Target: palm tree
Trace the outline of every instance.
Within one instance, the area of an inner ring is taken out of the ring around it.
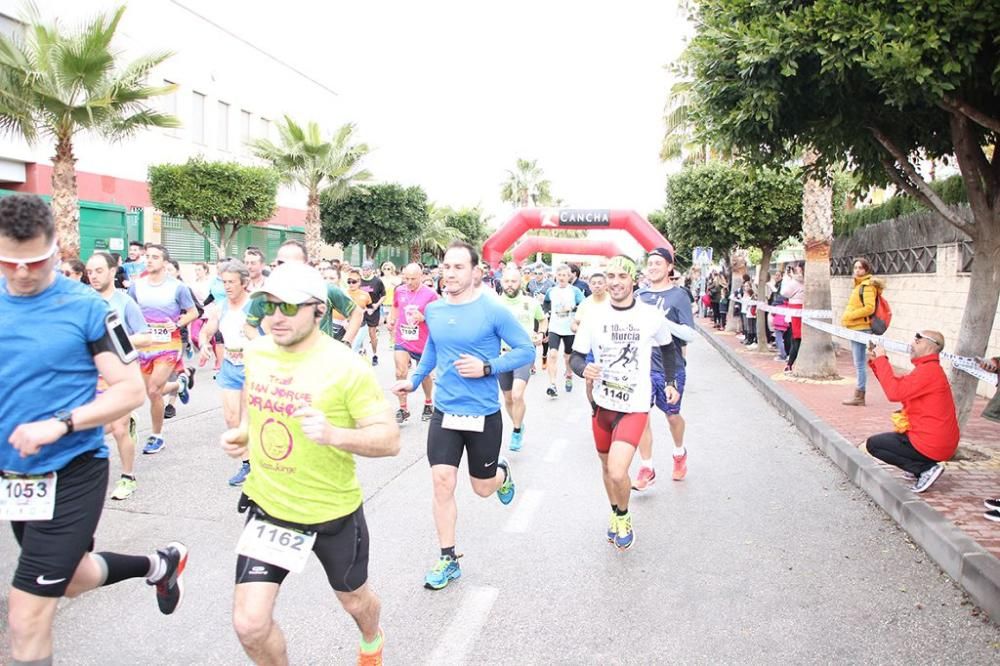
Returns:
[[[501,185],[501,200],[519,207],[538,206],[552,205],[551,182],[543,177],[543,171],[537,164],[537,160],[528,160],[517,158],[515,170],[507,170],[507,179]]]
[[[439,259],[453,240],[466,240],[466,236],[458,229],[448,224],[447,215],[451,211],[447,208],[438,208],[431,205],[429,213],[428,223],[417,238],[411,243],[411,261],[419,262],[424,253],[430,253]]]
[[[664,113],[665,130],[660,151],[660,159],[665,163],[679,158],[684,166],[701,164],[717,158],[727,161],[732,159],[731,151],[698,140],[695,127],[696,98],[692,80],[679,80],[671,86]]]
[[[101,14],[73,29],[66,29],[56,20],[44,23],[33,6],[28,8],[24,34],[0,35],[0,131],[35,143],[41,135],[55,140],[52,180],[52,207],[60,246],[64,257],[79,255],[79,211],[73,145],[74,136],[82,131],[96,132],[113,141],[122,140],[150,127],[180,127],[178,119],[150,108],[148,103],[151,98],[173,92],[176,86],[150,86],[146,82],[149,73],[173,54],[166,51],[153,52],[123,65],[111,43],[125,9],[123,5],[110,14]]]
[[[251,146],[256,156],[272,164],[280,174],[284,183],[299,185],[307,191],[307,209],[305,221],[305,240],[310,256],[320,256],[323,245],[321,234],[320,205],[320,190],[329,190],[334,200],[344,197],[352,188],[371,180],[372,174],[361,166],[361,161],[370,150],[366,143],[352,143],[356,126],[351,123],[343,124],[329,141],[324,140],[318,123],[309,122],[303,127],[286,115],[283,123],[276,124],[281,140],[278,145],[265,138],[252,141]]]

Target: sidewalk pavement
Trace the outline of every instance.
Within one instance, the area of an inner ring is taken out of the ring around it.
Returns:
[[[899,406],[888,401],[874,376],[869,372],[865,407],[844,406],[840,402],[854,394],[855,374],[850,353],[841,349],[836,357],[841,381],[816,382],[784,375],[784,363],[775,359],[776,352],[762,353],[747,350],[734,334],[712,330],[711,321],[695,317],[703,336],[817,446],[833,460],[922,546],[996,621],[1000,621],[1000,531],[1000,524],[983,519],[983,499],[1000,497],[1000,425],[980,417],[987,400],[978,398],[961,436],[959,454],[945,465],[946,471],[928,492],[918,495],[908,490],[912,482],[897,468],[882,463],[858,449],[870,435],[891,430],[890,414]]]

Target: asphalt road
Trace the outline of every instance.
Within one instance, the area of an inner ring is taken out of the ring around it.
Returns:
[[[511,456],[518,490],[512,506],[475,496],[460,472],[458,543],[464,577],[436,593],[422,588],[423,575],[438,557],[430,507],[430,474],[424,457],[426,425],[417,420],[404,426],[402,452],[396,458],[358,463],[372,538],[370,580],[382,600],[386,664],[537,664],[908,663],[995,664],[1000,658],[1000,629],[981,618],[950,579],[826,459],[781,418],[714,352],[697,342],[691,348],[684,412],[688,420],[689,477],[671,483],[665,419],[655,416],[660,482],[631,503],[637,544],[627,553],[616,552],[605,540],[608,508],[592,443],[582,380],[572,394],[547,399],[540,375],[530,384],[525,447]],[[126,502],[108,502],[97,536],[97,550],[143,552],[178,538],[191,547],[184,603],[173,617],[159,615],[151,587],[132,580],[61,603],[55,629],[58,664],[248,664],[230,624],[236,541],[243,523],[235,508],[238,492],[225,484],[236,468],[216,444],[223,427],[216,389],[202,371],[191,401],[166,427],[167,449],[138,461],[139,491]],[[315,558],[302,574],[289,576],[279,599],[277,616],[287,635],[293,664],[350,664],[356,658],[357,630],[336,601]],[[9,530],[0,530],[0,580],[10,581],[18,552]],[[376,371],[388,387],[392,369],[385,362]],[[6,638],[0,648],[0,664],[10,660]],[[416,413],[420,392],[410,398]],[[0,600],[6,617],[6,588]]]

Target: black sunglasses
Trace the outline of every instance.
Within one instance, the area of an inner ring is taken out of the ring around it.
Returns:
[[[272,316],[276,310],[280,310],[283,315],[287,317],[292,317],[296,315],[301,307],[308,305],[319,305],[318,301],[311,301],[301,304],[295,304],[283,302],[275,302],[265,300],[263,304],[263,309],[265,316]]]
[[[348,279],[347,282],[349,284],[359,284],[360,281],[355,279]]]

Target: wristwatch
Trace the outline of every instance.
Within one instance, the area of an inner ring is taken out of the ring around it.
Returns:
[[[490,376],[492,373],[492,368],[490,363],[488,362],[484,362],[483,367],[484,376]]]
[[[73,433],[75,428],[73,423],[71,411],[66,410],[61,410],[54,413],[54,418],[63,423],[67,427],[66,435]]]

